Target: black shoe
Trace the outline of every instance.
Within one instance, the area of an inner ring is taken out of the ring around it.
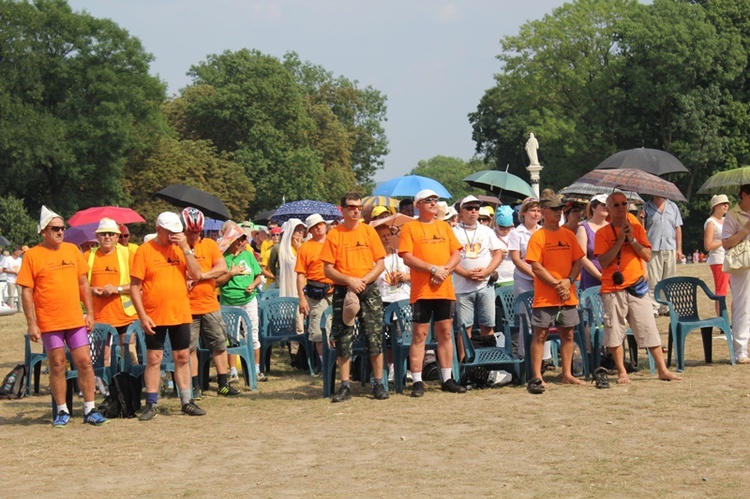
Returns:
[[[226,386],[218,388],[217,393],[219,395],[228,397],[237,396],[241,395],[241,392],[236,389],[232,386],[230,385],[226,385]]]
[[[341,385],[337,391],[336,391],[331,400],[332,403],[336,403],[341,402],[348,400],[352,398],[350,387],[347,385]]]
[[[389,395],[385,388],[383,383],[380,383],[376,382],[374,386],[374,389],[373,394],[375,399],[380,400],[384,400],[389,398]]]
[[[540,394],[545,393],[546,389],[541,378],[533,378],[528,382],[527,387],[527,391],[532,394]]]
[[[610,382],[608,378],[608,373],[606,369],[601,366],[594,371],[593,378],[592,382],[594,382],[597,389],[606,389],[610,388]]]
[[[421,382],[417,382],[413,383],[412,389],[411,396],[416,398],[421,397],[424,395],[425,391],[424,387],[424,383],[420,381]]]
[[[139,421],[149,421],[155,418],[158,414],[157,405],[152,403],[147,403],[145,409],[139,417]]]
[[[457,393],[464,393],[468,390],[465,387],[456,382],[453,378],[449,378],[449,379],[442,383],[442,391],[446,392]]]
[[[206,415],[206,412],[195,404],[193,400],[188,403],[182,405],[181,411],[186,414],[192,416],[201,416]]]

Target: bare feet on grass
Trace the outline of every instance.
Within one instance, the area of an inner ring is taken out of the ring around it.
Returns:
[[[580,385],[586,384],[585,382],[575,377],[571,376],[563,376],[561,380],[562,385],[563,384],[567,384]]]
[[[679,376],[669,371],[665,371],[667,372],[661,373],[659,375],[659,379],[665,381],[679,381],[683,379]]]
[[[629,384],[630,382],[630,380],[627,374],[620,374],[616,382],[618,384]]]

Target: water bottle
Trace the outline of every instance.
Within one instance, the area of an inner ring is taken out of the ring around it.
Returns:
[[[580,350],[578,346],[579,345],[575,345],[574,350],[572,364],[572,374],[577,377],[583,375],[583,362]]]

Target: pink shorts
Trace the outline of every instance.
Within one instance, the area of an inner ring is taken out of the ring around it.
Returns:
[[[726,296],[728,291],[730,276],[729,274],[724,272],[722,264],[712,264],[710,266],[713,276],[715,284],[715,294],[721,296]]]
[[[47,332],[42,334],[41,336],[44,348],[48,351],[59,348],[63,348],[66,343],[70,351],[85,345],[89,345],[88,333],[85,326],[78,328],[74,328],[58,331]]]

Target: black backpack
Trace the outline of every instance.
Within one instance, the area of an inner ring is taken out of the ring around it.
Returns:
[[[26,396],[28,369],[26,365],[22,364],[18,364],[13,370],[6,375],[0,387],[0,399],[20,399]]]
[[[115,375],[109,385],[109,394],[104,400],[99,408],[101,413],[108,418],[134,418],[141,407],[142,381],[142,377],[137,378],[127,373],[123,372]]]

